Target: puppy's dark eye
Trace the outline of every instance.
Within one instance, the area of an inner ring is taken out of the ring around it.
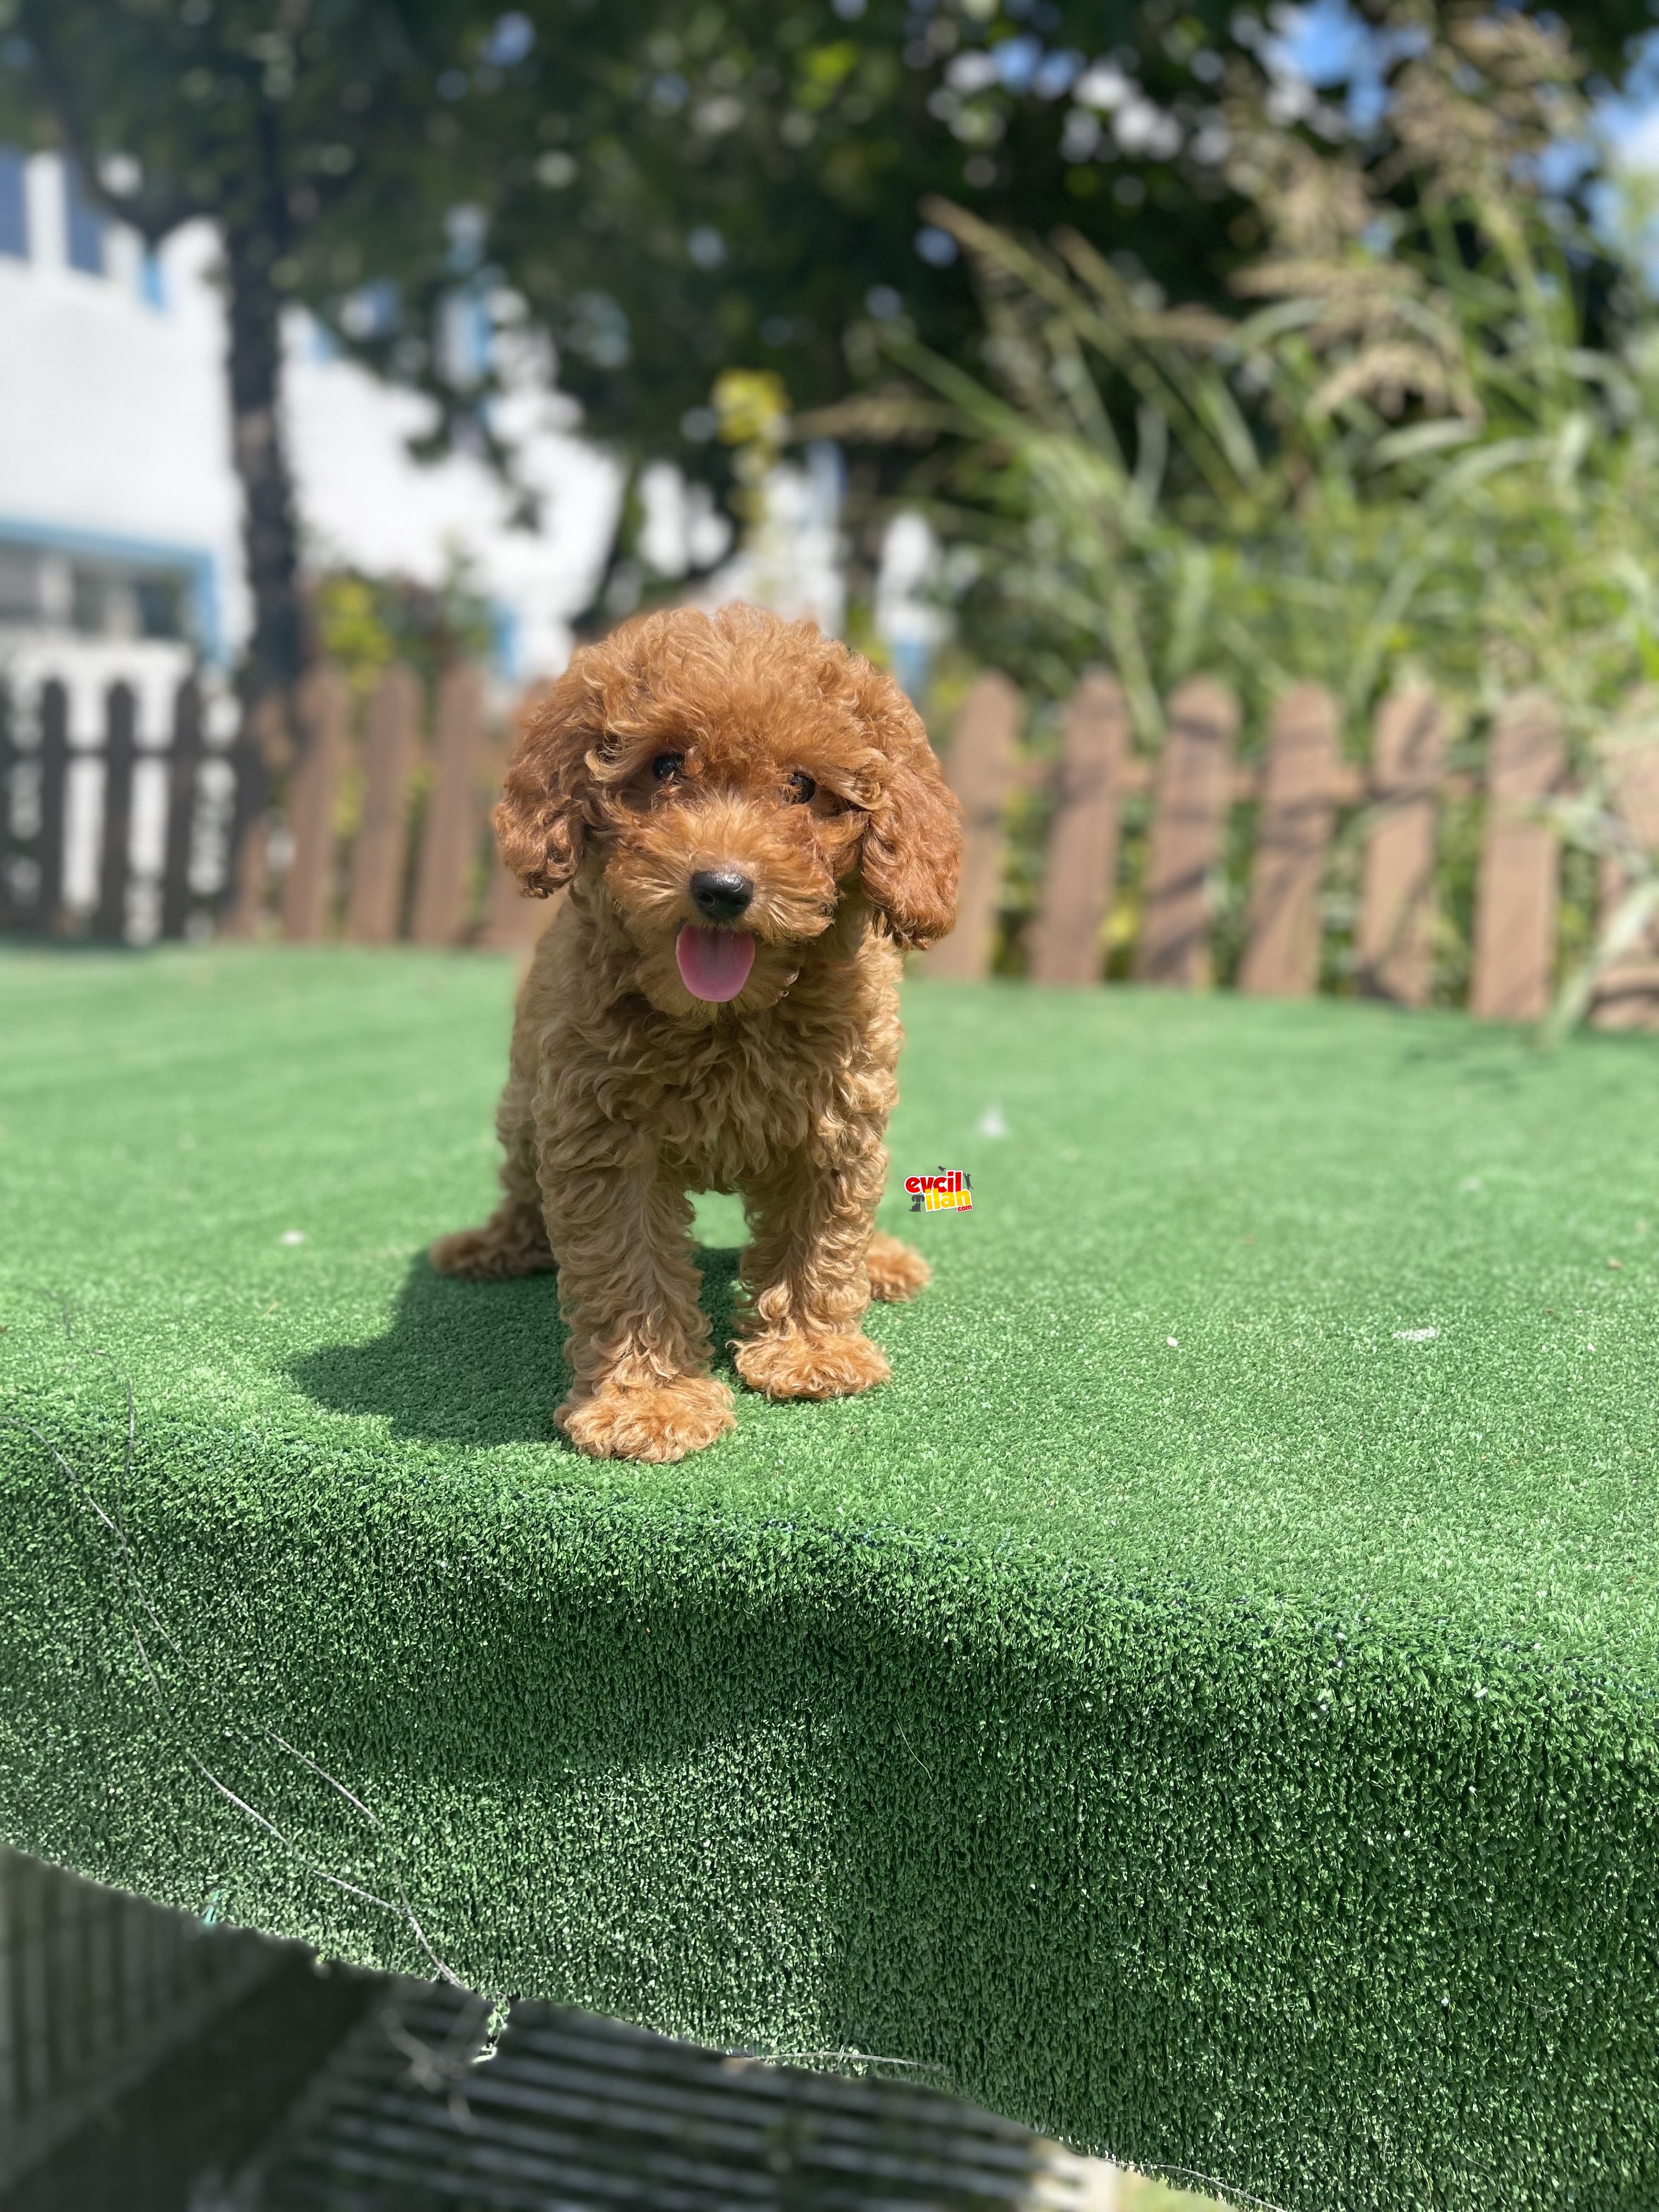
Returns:
[[[788,788],[792,803],[808,804],[815,796],[817,787],[815,779],[804,771],[798,770],[792,772],[788,780]]]
[[[666,752],[655,757],[651,764],[653,775],[660,783],[670,782],[678,776],[684,767],[684,755],[677,752]]]

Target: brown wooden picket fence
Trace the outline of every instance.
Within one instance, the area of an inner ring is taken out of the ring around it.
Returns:
[[[1533,1022],[1547,1012],[1555,984],[1562,840],[1547,805],[1566,792],[1563,721],[1553,702],[1535,691],[1510,698],[1493,717],[1484,780],[1447,773],[1447,716],[1430,688],[1405,684],[1381,702],[1367,765],[1342,759],[1339,707],[1322,686],[1298,684],[1277,702],[1259,769],[1235,761],[1241,714],[1232,693],[1208,677],[1190,678],[1168,700],[1162,748],[1153,759],[1133,754],[1127,700],[1113,677],[1095,670],[1081,678],[1068,705],[1027,972],[1038,983],[1088,985],[1103,976],[1105,925],[1118,887],[1124,799],[1148,793],[1152,811],[1132,973],[1137,981],[1192,989],[1211,981],[1216,880],[1233,807],[1250,804],[1257,811],[1238,989],[1252,994],[1297,997],[1316,990],[1321,970],[1323,890],[1340,814],[1361,810],[1362,866],[1354,974],[1359,993],[1413,1006],[1431,998],[1438,810],[1448,797],[1484,799],[1485,819],[1475,904],[1469,1011],[1482,1018]],[[1002,893],[1008,808],[1024,774],[1020,749],[1024,702],[1006,676],[987,671],[969,688],[946,754],[947,773],[967,818],[957,927],[926,961],[933,975],[968,980],[989,973]],[[1604,1027],[1659,1026],[1659,932],[1610,965],[1600,975],[1592,1013]],[[1659,857],[1659,738],[1624,744],[1612,757],[1611,801],[1635,846]],[[1629,865],[1612,857],[1601,864],[1600,907],[1605,921],[1631,888]]]
[[[169,729],[161,745],[140,746],[136,687],[118,682],[105,693],[97,731],[72,731],[71,688],[54,678],[25,698],[0,689],[0,930],[118,939],[129,935],[179,937],[210,928],[214,891],[223,877],[244,749],[210,747],[202,689],[193,679],[180,684],[174,696]],[[96,780],[99,817],[91,879],[78,903],[71,893],[71,787],[88,773]],[[134,799],[143,779],[162,782],[161,834],[154,866],[141,872],[132,867]]]
[[[1237,988],[1252,994],[1305,996],[1320,982],[1325,882],[1341,821],[1363,846],[1353,961],[1360,993],[1415,1006],[1431,997],[1440,808],[1450,798],[1482,800],[1485,817],[1474,922],[1469,1008],[1477,1017],[1528,1022],[1547,1012],[1555,984],[1562,842],[1546,803],[1565,793],[1567,755],[1560,714],[1537,692],[1509,699],[1493,718],[1482,779],[1447,770],[1448,718],[1430,689],[1406,684],[1382,701],[1364,766],[1343,759],[1337,703],[1318,685],[1295,686],[1274,707],[1258,767],[1238,763],[1239,707],[1224,685],[1197,676],[1171,696],[1158,754],[1137,755],[1121,687],[1097,670],[1081,678],[1066,709],[1026,972],[1038,983],[1091,985],[1103,977],[1105,926],[1118,892],[1125,800],[1144,797],[1151,809],[1130,974],[1145,983],[1195,989],[1212,980],[1216,884],[1235,806],[1255,806],[1255,837]],[[323,665],[301,687],[294,763],[256,732],[216,742],[195,680],[179,685],[163,743],[137,732],[132,687],[109,687],[99,730],[72,730],[67,686],[49,681],[30,699],[0,699],[0,930],[109,939],[214,934],[514,947],[532,938],[547,908],[523,899],[494,855],[487,824],[515,716],[490,714],[480,672],[459,664],[441,676],[430,704],[413,672],[396,665],[360,701],[340,670]],[[1021,744],[1025,702],[1006,676],[987,671],[970,686],[944,756],[967,821],[958,926],[923,963],[935,977],[973,979],[990,971],[1002,901],[1009,805],[1031,773]],[[1659,854],[1659,739],[1641,734],[1612,755],[1611,799],[1635,848]],[[1609,1026],[1659,1025],[1659,933],[1601,975],[1594,1018]],[[100,778],[95,863],[78,904],[66,896],[70,783],[74,776]],[[144,776],[163,786],[162,830],[146,872],[136,856],[134,795]],[[1628,889],[1627,869],[1611,857],[1601,863],[1601,910],[1611,915]]]
[[[496,724],[486,712],[484,680],[476,667],[457,663],[439,679],[428,731],[421,684],[406,666],[387,670],[357,718],[350,690],[342,672],[325,664],[307,677],[299,697],[301,751],[287,791],[289,855],[276,906],[282,936],[291,942],[337,935],[354,942],[507,947],[529,941],[545,918],[546,908],[526,900],[495,856],[487,817],[502,776],[514,714]],[[240,848],[235,890],[226,923],[231,933],[256,933],[264,902],[264,876],[257,825]],[[348,775],[355,779],[359,800],[349,836],[342,829],[342,803]]]
[[[364,943],[519,945],[532,937],[546,908],[526,901],[495,860],[486,817],[503,767],[510,719],[490,716],[479,671],[458,664],[439,679],[429,714],[422,687],[410,670],[394,665],[361,703],[342,671],[324,664],[309,673],[298,693],[295,744],[250,729],[216,746],[205,731],[202,687],[193,679],[179,684],[163,742],[140,743],[132,686],[117,682],[105,692],[99,728],[72,729],[70,687],[48,680],[29,698],[0,697],[0,930],[29,935],[118,942],[216,934],[307,941],[337,936]],[[71,780],[92,778],[94,864],[79,900],[70,896]],[[145,868],[134,835],[134,793],[145,775],[164,784],[165,834]]]

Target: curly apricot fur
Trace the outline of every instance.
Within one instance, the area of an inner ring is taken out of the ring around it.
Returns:
[[[733,1422],[729,1392],[714,1378],[690,1240],[692,1190],[740,1192],[750,1224],[736,1367],[746,1383],[775,1397],[820,1398],[860,1391],[887,1378],[886,1357],[861,1334],[870,1297],[909,1298],[928,1280],[926,1262],[871,1226],[885,1174],[884,1127],[896,1097],[901,949],[932,944],[951,927],[960,845],[959,816],[914,709],[891,679],[817,630],[744,607],[708,615],[684,609],[644,617],[580,653],[541,700],[518,745],[495,818],[504,858],[533,896],[569,887],[538,945],[521,989],[498,1126],[504,1198],[489,1223],[434,1244],[434,1266],[474,1280],[556,1267],[574,1382],[556,1418],[573,1443],[592,1455],[670,1462],[710,1443]],[[696,999],[682,981],[674,949],[683,925],[702,925],[690,880],[705,869],[741,872],[754,891],[736,927],[754,939],[754,961],[741,992],[721,1004]]]

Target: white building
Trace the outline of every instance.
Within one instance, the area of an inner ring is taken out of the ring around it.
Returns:
[[[47,672],[70,681],[76,730],[94,730],[104,687],[116,676],[139,686],[141,742],[162,741],[167,699],[188,662],[228,672],[249,623],[225,378],[227,333],[211,226],[181,228],[155,253],[90,204],[60,156],[0,149],[0,669],[21,696]],[[386,385],[343,358],[315,322],[296,311],[286,329],[285,417],[307,562],[438,585],[459,564],[495,611],[497,677],[513,685],[563,666],[572,617],[589,603],[616,526],[621,486],[617,466],[575,434],[574,404],[555,388],[546,349],[520,342],[496,356],[520,363],[495,417],[541,508],[537,530],[514,526],[515,496],[483,459],[458,453],[433,465],[411,459],[407,445],[430,425],[428,402]],[[744,597],[839,630],[844,622],[840,458],[825,446],[773,473],[761,522],[716,572],[687,591],[700,605]],[[935,549],[915,519],[895,527],[884,562],[876,622],[903,680],[918,689],[939,622],[922,586]],[[643,565],[661,579],[705,568],[729,545],[729,526],[670,466],[645,472]],[[477,344],[478,317],[459,301],[447,343]]]
[[[0,149],[0,650],[15,667],[44,653],[97,665],[176,666],[195,651],[223,668],[232,660],[248,620],[223,365],[227,342],[211,228],[197,224],[175,234],[155,255],[89,204],[59,157]],[[533,375],[506,402],[522,472],[541,497],[541,526],[534,532],[511,526],[512,497],[484,461],[458,453],[430,467],[410,459],[406,444],[430,419],[420,396],[388,388],[337,356],[308,318],[295,314],[287,331],[287,422],[307,561],[437,584],[459,561],[496,611],[500,675],[515,681],[556,669],[568,653],[568,618],[587,601],[614,528],[619,489],[614,466],[573,434],[571,404]]]

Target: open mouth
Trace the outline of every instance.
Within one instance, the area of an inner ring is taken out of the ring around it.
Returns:
[[[676,956],[681,979],[692,996],[705,1002],[720,1003],[732,999],[741,992],[750,975],[755,956],[755,939],[748,932],[686,923],[680,928],[676,943]]]

